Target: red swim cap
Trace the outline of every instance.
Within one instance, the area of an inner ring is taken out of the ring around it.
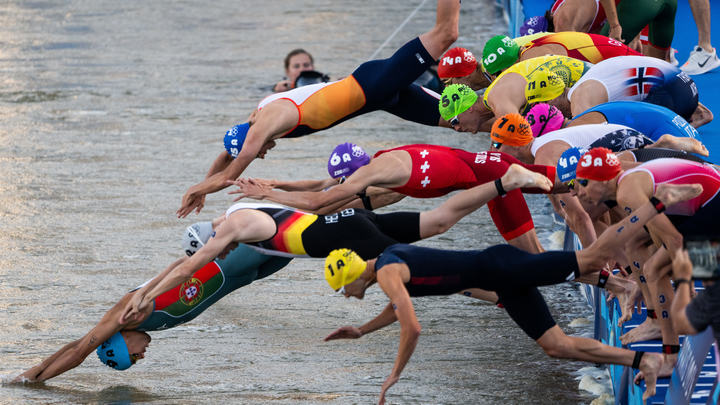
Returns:
[[[477,62],[472,52],[464,48],[456,47],[449,50],[441,57],[438,68],[438,76],[443,79],[455,77],[462,77],[470,75],[476,68]]]
[[[616,155],[607,148],[601,147],[597,147],[591,149],[583,155],[581,157],[578,163],[576,173],[576,177],[600,181],[604,181],[612,179],[621,172],[621,167],[620,162]]]

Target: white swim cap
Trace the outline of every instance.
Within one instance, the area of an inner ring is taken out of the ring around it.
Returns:
[[[198,250],[207,243],[207,242],[215,233],[213,229],[211,220],[204,222],[198,222],[188,227],[183,237],[183,241],[182,243],[183,249],[188,256],[192,256]]]

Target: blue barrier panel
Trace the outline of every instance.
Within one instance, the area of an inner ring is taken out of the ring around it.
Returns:
[[[712,332],[712,328],[708,327],[706,330],[696,335],[686,337],[683,343],[675,370],[673,372],[668,390],[664,401],[669,404],[684,403],[689,403],[702,368],[714,339]]]

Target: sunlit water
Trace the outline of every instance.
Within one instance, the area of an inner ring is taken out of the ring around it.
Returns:
[[[125,291],[158,273],[180,254],[180,233],[199,217],[180,220],[173,215],[186,188],[200,180],[221,149],[224,130],[244,119],[282,73],[281,61],[287,51],[301,45],[316,56],[316,68],[337,78],[347,75],[377,49],[421,1],[350,1],[346,0],[266,1],[40,1],[4,2],[0,7],[0,242],[0,373],[5,379],[31,367],[68,342],[82,336]],[[387,299],[374,287],[362,303],[332,294],[322,277],[320,260],[295,260],[285,269],[222,300],[191,324],[155,334],[147,358],[127,372],[116,372],[100,364],[93,355],[81,366],[40,386],[0,386],[0,403],[192,403],[211,402],[311,404],[372,403],[392,368],[400,329],[395,325],[358,340],[323,343],[322,338],[339,325],[363,323],[382,309]],[[415,299],[423,334],[414,356],[388,399],[393,403],[570,403],[591,401],[593,397],[578,390],[575,371],[585,364],[551,360],[498,308],[461,297]],[[419,126],[380,112],[361,117],[324,132],[296,140],[282,140],[265,161],[254,162],[246,175],[282,179],[323,178],[329,151],[339,142],[354,141],[370,151],[410,143],[435,143],[483,151],[488,145],[487,137]],[[459,44],[479,53],[485,40],[506,27],[492,0],[464,1]],[[484,209],[468,217],[448,233],[422,244],[448,248],[481,248],[502,242]],[[543,290],[561,326],[588,315],[574,285],[565,285]],[[435,3],[429,0],[379,55],[383,57],[435,23]],[[545,197],[529,197],[536,221],[545,242],[553,230]],[[201,220],[222,213],[232,199],[223,191],[208,198]],[[436,206],[441,200],[405,200],[392,209],[421,210]],[[585,327],[567,332],[588,333]]]

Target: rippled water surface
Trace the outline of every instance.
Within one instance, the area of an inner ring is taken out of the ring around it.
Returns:
[[[5,1],[0,6],[0,237],[0,374],[6,379],[21,372],[88,331],[110,306],[129,289],[156,274],[181,254],[180,235],[197,217],[179,220],[174,215],[185,189],[202,178],[221,148],[224,130],[244,119],[282,73],[282,59],[288,50],[302,46],[315,55],[317,69],[337,78],[345,76],[373,53],[422,1],[275,0],[251,1],[37,1]],[[195,403],[210,402],[310,404],[373,403],[393,363],[400,331],[396,325],[355,341],[323,343],[322,338],[339,325],[362,323],[384,308],[385,296],[375,287],[362,303],[333,295],[323,281],[320,260],[295,260],[284,270],[228,296],[190,324],[154,334],[147,358],[126,373],[106,369],[92,354],[83,365],[44,384],[32,386],[0,385],[0,403]],[[497,308],[461,297],[415,299],[423,334],[411,362],[388,398],[393,403],[552,403],[589,402],[593,398],[578,391],[574,372],[584,364],[551,360]],[[324,178],[327,155],[337,142],[356,141],[370,152],[407,143],[438,143],[477,151],[488,147],[487,137],[424,127],[378,112],[349,121],[328,131],[295,140],[282,140],[264,161],[255,162],[246,173],[251,176],[287,179]],[[506,27],[492,0],[463,1],[460,44],[480,54],[484,41]],[[423,244],[448,248],[483,248],[501,241],[484,208],[465,219],[452,230]],[[561,326],[588,314],[572,284],[543,290]],[[428,0],[378,55],[384,58],[403,43],[431,27],[435,19],[435,3]],[[553,231],[546,198],[529,198],[544,239]],[[209,196],[201,220],[222,213],[232,199],[223,192]],[[391,209],[420,210],[436,206],[440,200],[406,200]]]

